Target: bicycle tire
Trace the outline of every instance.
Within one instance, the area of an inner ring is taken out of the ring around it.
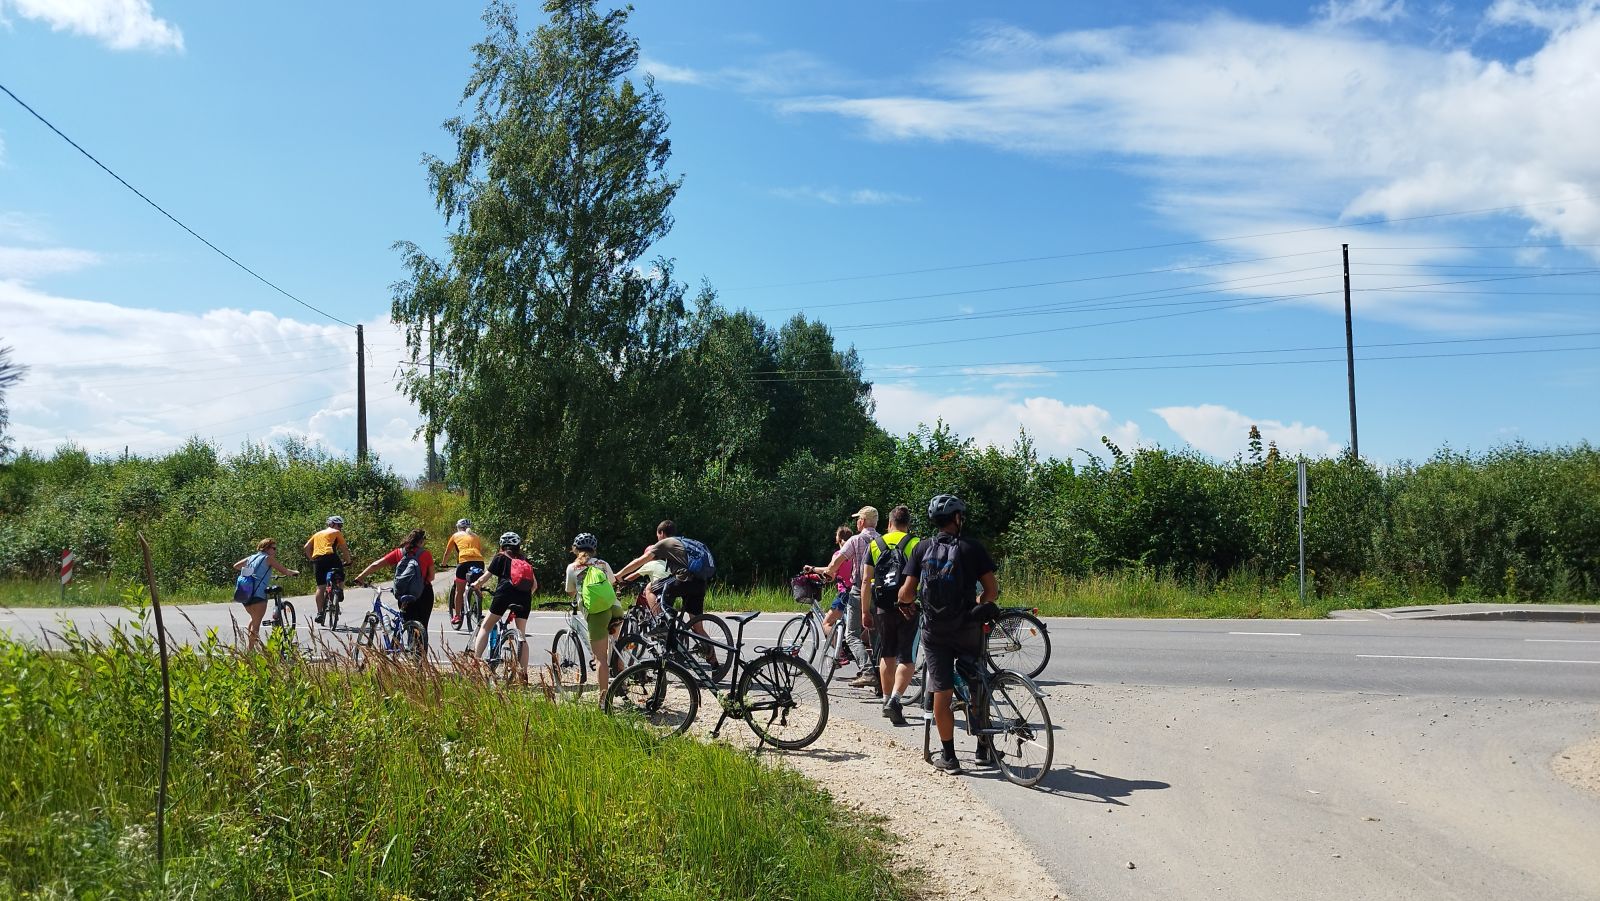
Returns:
[[[421,623],[416,621],[407,621],[402,624],[400,649],[409,657],[413,657],[424,663],[428,658],[428,643],[425,630]]]
[[[746,723],[756,735],[767,743],[786,750],[795,750],[807,747],[818,739],[827,725],[829,704],[825,683],[814,669],[799,659],[780,652],[765,654],[743,672],[735,695],[744,707]]]
[[[573,630],[563,629],[556,634],[551,647],[551,676],[558,692],[571,691],[580,696],[587,680],[588,672],[588,655],[585,651],[582,638]]]
[[[337,631],[344,593],[342,588],[330,588],[328,602],[325,606],[323,627],[331,631]]]
[[[466,631],[470,633],[476,631],[483,621],[482,590],[475,587],[469,587],[467,591],[464,606],[463,621]]]
[[[798,647],[800,658],[809,662],[815,662],[815,656],[819,649],[819,637],[810,613],[790,618],[780,631],[777,641],[779,647]]]
[[[988,729],[1004,729],[990,736],[993,758],[1007,780],[1023,787],[1035,787],[1048,773],[1053,760],[1054,730],[1041,692],[1026,678],[1017,672],[1003,671],[990,680],[988,688]]]
[[[926,682],[926,662],[922,660],[917,660],[912,677],[902,698],[903,706],[916,706],[922,703]]]
[[[365,666],[375,649],[376,633],[378,622],[377,617],[369,612],[364,618],[362,624],[358,630],[356,641],[352,648],[352,655],[358,669]]]
[[[636,718],[644,728],[661,736],[683,734],[696,719],[700,701],[699,688],[695,677],[679,663],[665,659],[655,659],[639,663],[624,670],[613,679],[603,700],[603,707],[607,712]]]
[[[1021,610],[1002,611],[992,622],[986,641],[986,651],[997,669],[1019,672],[1030,678],[1035,678],[1047,667],[1051,654],[1051,643],[1047,628],[1039,619],[1029,612]]]
[[[678,635],[679,653],[692,654],[711,672],[713,682],[720,683],[727,678],[733,662],[733,654],[720,647],[708,644],[692,629],[696,625],[704,626],[708,638],[728,646],[733,646],[733,637],[725,621],[713,614],[701,614],[690,618]]]
[[[291,636],[296,634],[297,628],[297,616],[294,606],[288,602],[283,602],[277,607],[275,628],[284,631]]]
[[[844,637],[845,631],[842,622],[835,624],[834,629],[820,645],[820,651],[821,659],[817,660],[819,673],[825,685],[830,685],[839,667],[839,659],[844,649]]]
[[[525,637],[517,635],[517,640],[513,640],[509,637],[503,635],[496,644],[495,663],[499,664],[498,669],[492,662],[491,671],[496,673],[503,682],[509,683],[515,679],[521,666],[520,660],[522,644],[526,641]]]

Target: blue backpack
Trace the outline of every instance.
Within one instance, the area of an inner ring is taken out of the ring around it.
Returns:
[[[394,592],[397,598],[409,598],[414,600],[422,596],[424,581],[417,552],[405,552],[395,569]]]
[[[711,581],[715,575],[715,562],[712,553],[703,543],[693,539],[679,538],[686,556],[685,574],[706,582]]]

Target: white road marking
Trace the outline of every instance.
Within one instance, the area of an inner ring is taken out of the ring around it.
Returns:
[[[1600,644],[1600,640],[1594,639],[1524,639],[1528,642],[1553,643],[1591,643]]]
[[[1381,655],[1357,654],[1357,658],[1374,659],[1402,659],[1425,660],[1464,661],[1489,662],[1525,662],[1600,665],[1600,660],[1572,660],[1550,659],[1466,657],[1446,656],[1407,655]]]
[[[1231,631],[1226,634],[1233,635],[1249,635],[1272,636],[1279,636],[1300,637],[1303,633],[1273,632],[1233,631]]]

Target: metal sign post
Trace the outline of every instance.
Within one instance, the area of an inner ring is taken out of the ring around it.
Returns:
[[[1307,479],[1307,469],[1305,461],[1300,461],[1297,466],[1298,486],[1297,515],[1299,538],[1299,602],[1303,606],[1305,602],[1305,549],[1304,512],[1308,504]]]

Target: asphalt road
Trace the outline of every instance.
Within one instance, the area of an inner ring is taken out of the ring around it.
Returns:
[[[1053,660],[1041,677],[1057,727],[1056,769],[1038,790],[1019,789],[982,770],[968,775],[983,798],[1022,832],[1073,899],[1203,898],[1600,899],[1600,799],[1556,779],[1548,762],[1563,749],[1600,734],[1600,625],[1507,622],[1094,620],[1052,619]],[[866,692],[846,688],[841,678],[832,689],[835,713],[884,729],[920,755],[921,726],[892,729]],[[227,604],[187,607],[167,623],[183,640],[215,627],[226,637],[239,610]],[[0,610],[0,629],[36,641],[59,622],[60,610]],[[98,631],[127,614],[98,608],[68,613],[81,629]],[[751,624],[746,643],[771,642],[786,616],[766,613]],[[546,647],[565,617],[542,613],[529,629],[536,648]],[[430,631],[436,643],[462,650],[469,636],[451,631],[440,610]],[[371,592],[351,588],[346,620],[354,623]],[[974,861],[975,877],[1004,861]],[[311,605],[300,603],[304,625]]]

